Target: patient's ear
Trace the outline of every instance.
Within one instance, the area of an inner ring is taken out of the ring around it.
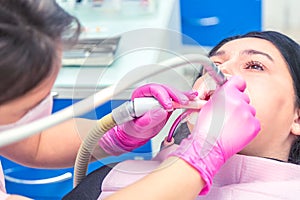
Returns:
[[[295,114],[294,121],[291,128],[291,132],[295,135],[300,135],[300,108],[296,108],[298,109],[295,111]]]

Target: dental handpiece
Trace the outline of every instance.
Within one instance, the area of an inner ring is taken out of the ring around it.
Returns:
[[[204,62],[203,67],[207,73],[212,77],[210,78],[213,78],[216,83],[216,84],[220,86],[224,84],[227,80],[226,76],[221,72],[220,68],[218,68],[212,61],[211,63],[207,64],[209,63],[205,63]]]
[[[155,99],[151,97],[145,97],[141,98],[137,98],[124,104],[125,109],[121,108],[122,106],[113,110],[112,113],[117,123],[117,124],[121,124],[125,122],[141,116],[147,112],[147,111],[160,107],[162,107],[159,102]],[[226,76],[222,73],[220,69],[212,62],[207,62],[207,59],[206,62],[203,62],[202,65],[205,70],[219,86],[223,85],[227,80]],[[173,102],[173,105],[174,109],[201,109],[202,107],[206,102],[207,101],[203,100],[197,99],[199,100],[191,101],[186,105],[182,105],[175,102]]]

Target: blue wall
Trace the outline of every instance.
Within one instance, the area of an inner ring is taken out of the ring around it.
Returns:
[[[241,34],[256,30],[260,31],[262,28],[262,0],[180,0],[181,19],[182,25],[182,33],[186,35],[182,40],[184,44],[190,44],[194,45],[197,43],[203,46],[214,46],[222,39],[226,37],[238,34]]]

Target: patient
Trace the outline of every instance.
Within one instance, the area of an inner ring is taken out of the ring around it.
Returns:
[[[196,120],[190,120],[179,129],[192,133],[188,137],[166,149],[162,151],[170,150],[165,157],[165,161],[160,165],[154,165],[160,169],[148,174],[146,173],[135,183],[119,178],[120,169],[125,170],[126,162],[117,164],[115,168],[104,167],[91,174],[65,198],[85,193],[81,199],[97,199],[100,194],[101,199],[115,191],[121,189],[107,183],[114,183],[109,180],[114,174],[114,181],[120,185],[131,185],[112,194],[108,199],[232,199],[293,199],[300,194],[300,150],[299,146],[300,138],[300,109],[300,48],[298,44],[286,36],[277,32],[267,31],[263,32],[251,32],[245,35],[228,38],[222,41],[210,51],[209,56],[214,63],[219,66],[223,73],[229,76],[229,80],[212,94],[203,86],[203,75],[195,82],[194,87],[199,93],[198,97],[208,101],[201,109]],[[165,86],[155,84],[153,95],[163,104],[169,97],[158,97],[154,94],[166,91]],[[139,165],[154,161],[132,161]],[[210,145],[206,152],[199,151],[205,149],[206,145]],[[181,134],[177,129],[177,135]]]

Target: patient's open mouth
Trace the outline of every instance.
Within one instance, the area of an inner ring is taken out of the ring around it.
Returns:
[[[204,97],[204,100],[208,101],[211,97],[215,91],[216,90],[211,90],[207,92]]]
[[[203,82],[199,84],[199,88],[197,88],[198,94],[198,98],[202,100],[206,100],[210,99],[210,98],[216,89],[217,87],[217,85],[213,79],[207,74],[203,76],[202,80]]]

